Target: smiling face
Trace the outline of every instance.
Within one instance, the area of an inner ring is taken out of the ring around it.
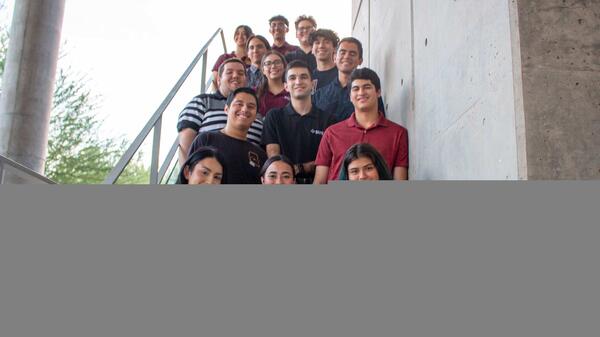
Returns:
[[[300,43],[300,44],[305,45],[309,45],[309,38],[311,33],[315,31],[315,28],[312,22],[308,20],[303,20],[298,23],[298,27],[296,29],[296,36]]]
[[[219,88],[219,92],[224,96],[228,96],[230,92],[238,88],[242,87],[246,85],[246,74],[244,65],[238,62],[229,62],[224,65],[223,72],[221,76],[217,79],[217,83]]]
[[[342,73],[349,74],[354,70],[361,64],[362,64],[362,60],[359,55],[359,51],[358,46],[354,43],[345,41],[340,43],[336,54],[336,58],[335,62],[337,67]]]
[[[375,180],[379,180],[379,175],[377,169],[375,165],[371,159],[367,157],[359,157],[351,162],[348,166],[348,179],[352,181]]]
[[[234,98],[230,105],[225,107],[225,111],[227,114],[227,126],[230,126],[235,129],[246,132],[254,121],[256,117],[257,109],[257,102],[254,96],[244,92],[239,92]]]
[[[248,56],[253,64],[260,66],[260,63],[264,55],[267,51],[267,47],[261,39],[257,38],[252,38],[249,43],[248,46]]]
[[[261,177],[262,183],[267,185],[272,184],[293,184],[295,183],[294,179],[293,168],[288,164],[283,161],[275,161],[268,167],[263,177]]]
[[[378,99],[380,96],[380,91],[376,89],[375,85],[369,80],[359,79],[355,79],[351,84],[351,88],[350,97],[356,111],[364,112],[376,110],[377,112],[378,106]]]
[[[246,31],[243,27],[239,27],[234,36],[234,40],[237,46],[244,48],[245,48],[247,41],[249,37],[246,32]]]
[[[270,80],[276,80],[280,79],[283,80],[284,69],[285,65],[283,60],[276,54],[270,54],[264,58],[262,71],[265,76]]]
[[[274,21],[272,22],[271,22],[269,31],[275,40],[285,40],[285,35],[288,33],[289,29],[285,23],[286,22],[280,21]]]
[[[223,168],[221,164],[213,157],[208,157],[210,158],[205,158],[198,162],[196,164],[191,170],[187,166],[184,171],[186,179],[188,179],[188,183],[191,185],[204,184],[221,184],[223,176]]]
[[[321,36],[318,36],[313,43],[312,52],[315,56],[317,60],[322,61],[328,62],[333,60],[333,56],[335,49],[333,42]]]
[[[292,99],[302,99],[309,98],[312,92],[313,85],[309,69],[302,67],[295,67],[287,70],[287,76],[285,85],[285,89],[289,92]]]

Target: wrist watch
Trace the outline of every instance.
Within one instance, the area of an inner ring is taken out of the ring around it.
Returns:
[[[297,164],[296,166],[297,171],[296,176],[300,176],[303,175],[304,171],[304,169],[303,164]]]

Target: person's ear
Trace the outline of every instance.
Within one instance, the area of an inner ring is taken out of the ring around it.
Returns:
[[[310,82],[309,86],[310,86],[311,91],[312,93],[315,89],[315,84],[314,80],[311,79]]]
[[[185,166],[184,169],[184,176],[189,182],[190,177],[190,173],[189,166]]]

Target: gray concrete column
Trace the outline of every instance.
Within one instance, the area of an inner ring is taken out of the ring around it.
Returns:
[[[0,99],[0,153],[39,173],[43,173],[47,147],[49,122],[64,12],[65,0],[17,0],[15,4],[5,69],[2,84],[2,93]]]
[[[600,1],[596,0],[517,0],[518,13],[523,84],[522,84],[526,139],[528,174],[530,180],[596,180],[600,178]]]

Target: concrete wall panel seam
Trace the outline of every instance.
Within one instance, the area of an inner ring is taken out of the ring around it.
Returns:
[[[513,72],[514,102],[516,138],[518,180],[528,180],[527,167],[526,134],[525,115],[523,99],[522,65],[520,47],[521,45],[519,29],[518,10],[518,4],[517,0],[508,0],[510,19]]]

